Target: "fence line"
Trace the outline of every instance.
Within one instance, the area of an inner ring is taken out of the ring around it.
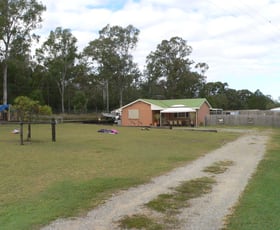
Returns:
[[[205,124],[206,126],[217,125],[224,125],[237,126],[242,125],[246,126],[251,125],[257,126],[276,127],[280,127],[280,114],[269,114],[271,115],[263,114],[255,114],[241,115],[237,114],[239,115],[207,115],[205,119]]]

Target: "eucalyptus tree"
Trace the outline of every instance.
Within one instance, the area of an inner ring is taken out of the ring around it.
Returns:
[[[1,0],[0,3],[0,59],[3,65],[3,103],[7,105],[8,99],[7,85],[8,79],[8,61],[10,57],[10,53],[12,48],[21,50],[23,48],[29,47],[33,39],[38,37],[31,33],[31,31],[38,27],[42,21],[42,12],[46,10],[45,6],[35,0]]]
[[[75,76],[76,76],[73,82],[73,83],[78,91],[83,91],[87,99],[87,103],[86,109],[97,111],[102,109],[107,106],[106,105],[106,98],[104,98],[102,102],[102,97],[105,97],[106,93],[104,92],[105,90],[103,82],[98,74],[98,73],[95,67],[92,63],[92,58],[88,56],[81,54],[75,69]],[[76,97],[76,91],[74,96]]]
[[[33,95],[38,94],[40,88],[36,86],[38,86],[38,80],[36,75],[34,71],[36,67],[36,65],[32,59],[30,49],[30,44],[23,39],[17,39],[17,41],[14,41],[11,45],[9,57],[7,64],[9,68],[9,72],[8,74],[9,79],[8,83],[9,101],[13,101],[18,95],[25,95],[30,97],[33,99],[40,99],[38,98],[33,98],[32,94]],[[39,100],[43,103],[45,101]],[[34,92],[37,91],[37,93]]]
[[[151,96],[154,95],[153,88],[157,88],[156,85],[163,81],[165,82],[164,92],[164,96],[168,98],[189,97],[197,96],[200,88],[205,81],[205,77],[201,74],[193,71],[194,67],[193,68],[194,61],[188,58],[192,51],[192,47],[187,44],[187,41],[179,37],[173,37],[169,40],[164,40],[157,46],[156,50],[151,52],[146,59],[146,68],[145,72],[147,76],[147,83]],[[205,64],[200,64],[195,66],[203,71],[207,65]]]
[[[243,90],[239,90],[237,91],[238,97],[239,102],[240,100],[240,108],[238,109],[246,109],[250,108],[248,106],[249,101],[253,94],[252,92],[246,89],[241,89]]]
[[[31,58],[28,51],[20,53],[17,49],[12,48],[10,52],[9,60],[7,60],[7,64],[9,67],[9,79],[7,87],[7,91],[9,92],[9,101],[13,101],[16,96],[21,95],[28,95],[32,90],[32,78],[31,80],[32,75]]]
[[[135,48],[138,41],[139,30],[131,25],[124,28],[119,26],[112,26],[108,25],[98,32],[100,37],[90,42],[88,46],[84,50],[84,55],[85,55],[91,58],[93,68],[95,73],[99,78],[100,84],[104,86],[107,100],[109,96],[109,89],[111,93],[113,93],[115,89],[118,93],[119,104],[120,108],[123,104],[123,95],[126,90],[134,83],[138,80],[140,73],[136,63],[133,62],[132,52]],[[108,111],[108,105],[107,108]]]
[[[234,89],[228,88],[226,91],[226,95],[227,101],[226,106],[225,104],[224,109],[230,110],[229,109],[233,110],[237,110],[241,109],[241,103],[240,103],[241,101],[238,94],[238,91]]]
[[[208,98],[207,99],[212,106],[216,108],[220,108],[224,109],[228,108],[229,103],[228,102],[227,92],[228,88],[228,83],[224,83],[219,81],[217,82],[209,82],[204,84],[199,94],[200,97]]]
[[[228,83],[216,82],[209,82],[205,84],[204,85],[200,92],[200,96],[203,97],[208,97],[220,95],[225,94],[226,91],[228,87]]]
[[[50,80],[54,80],[55,81],[59,91],[61,99],[61,112],[64,113],[65,111],[65,104],[64,106],[65,98],[65,90],[67,86],[71,83],[74,69],[75,65],[75,61],[78,56],[76,42],[77,44],[77,39],[74,37],[69,29],[63,29],[60,27],[56,27],[55,31],[51,31],[47,40],[43,43],[41,48],[36,50],[36,55],[39,63],[43,65],[50,76]]]
[[[251,95],[248,101],[248,105],[249,109],[258,109],[262,110],[269,109],[273,107],[272,105],[275,104],[271,98],[272,97],[268,96],[265,95],[258,89]]]

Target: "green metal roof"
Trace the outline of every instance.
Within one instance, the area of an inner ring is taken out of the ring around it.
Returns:
[[[177,99],[163,100],[145,99],[139,99],[145,101],[150,104],[154,104],[155,105],[163,108],[167,108],[171,107],[175,105],[184,105],[185,107],[194,108],[200,108],[205,101],[211,108],[211,106],[205,98],[195,98],[193,99]]]

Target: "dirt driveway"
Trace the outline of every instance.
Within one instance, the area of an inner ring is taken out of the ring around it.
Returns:
[[[126,215],[140,214],[144,212],[143,204],[144,204],[155,198],[160,194],[170,192],[170,188],[178,186],[180,182],[210,175],[202,170],[217,161],[232,161],[235,163],[225,172],[215,176],[216,183],[213,187],[212,192],[190,201],[190,206],[184,209],[178,217],[180,224],[177,229],[208,230],[216,230],[222,228],[224,217],[229,214],[231,209],[236,203],[239,197],[263,156],[265,152],[265,146],[269,136],[264,133],[249,132],[233,142],[229,143],[218,149],[209,153],[193,162],[183,167],[178,168],[165,175],[155,178],[149,183],[122,192],[112,197],[104,204],[89,212],[87,216],[83,217],[67,219],[60,219],[41,229],[44,230],[103,230],[118,229],[116,222]]]

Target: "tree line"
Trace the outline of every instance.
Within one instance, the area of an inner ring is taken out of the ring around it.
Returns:
[[[233,109],[268,109],[280,105],[268,95],[264,95],[260,90],[253,92],[246,90],[237,90],[229,88],[226,82],[207,82],[207,71],[209,67],[206,63],[197,63],[190,58],[192,47],[182,37],[174,37],[160,42],[154,50],[147,54],[145,68],[141,71],[132,54],[137,45],[140,31],[132,25],[125,27],[107,25],[99,31],[99,36],[88,43],[82,51],[78,51],[77,39],[68,28],[58,27],[51,31],[46,40],[41,42],[41,46],[32,52],[35,42],[39,41],[39,36],[32,33],[42,22],[42,13],[46,10],[45,6],[35,0],[1,0],[0,5],[0,65],[2,81],[0,85],[3,90],[1,94],[3,104],[11,103],[19,96],[27,96],[32,99],[49,106],[56,112],[68,113],[77,112],[108,111],[117,108],[138,98],[167,99],[205,97],[213,107],[226,110]]]

